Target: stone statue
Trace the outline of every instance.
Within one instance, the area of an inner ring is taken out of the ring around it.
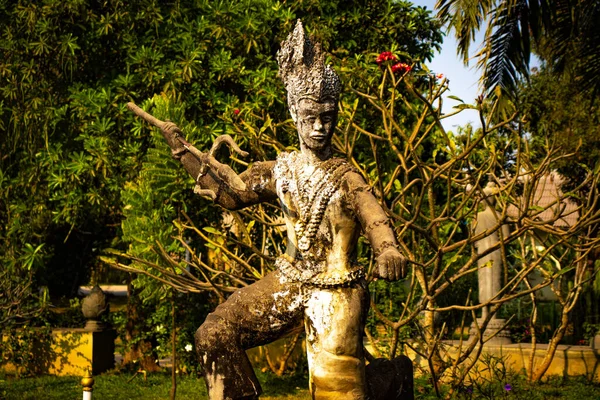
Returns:
[[[304,324],[306,335],[311,394],[316,399],[370,399],[367,377],[374,374],[365,368],[362,340],[369,304],[369,296],[363,266],[357,264],[355,247],[361,230],[365,233],[376,255],[376,274],[383,279],[396,280],[404,275],[407,261],[400,252],[387,216],[361,175],[346,160],[333,157],[331,142],[337,119],[337,104],[340,92],[340,81],[333,69],[325,65],[321,47],[307,38],[299,20],[294,30],[282,44],[278,54],[279,72],[287,91],[288,106],[299,135],[300,152],[280,153],[275,161],[257,162],[239,175],[207,154],[199,152],[181,138],[179,129],[172,123],[163,123],[161,130],[176,157],[197,181],[196,192],[208,196],[226,209],[240,209],[260,202],[279,201],[285,217],[288,240],[287,251],[276,260],[276,269],[257,282],[234,293],[210,315],[196,333],[196,348],[211,399],[256,399],[262,391],[245,352],[249,348],[268,343]],[[398,370],[398,365],[386,364],[387,373]]]

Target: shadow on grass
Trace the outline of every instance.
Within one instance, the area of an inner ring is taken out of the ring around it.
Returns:
[[[267,373],[257,372],[257,376],[262,386],[264,392],[262,396],[277,397],[281,397],[300,398],[300,395],[308,394],[308,378],[306,374],[302,374],[286,375],[279,377],[274,374],[266,372]]]

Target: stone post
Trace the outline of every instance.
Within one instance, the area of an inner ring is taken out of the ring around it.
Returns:
[[[478,294],[479,303],[483,304],[493,299],[502,288],[502,260],[501,251],[499,248],[490,253],[479,258],[477,262],[478,268]],[[485,200],[484,198],[485,209],[477,214],[473,230],[475,235],[485,232],[498,224],[498,215],[494,210],[496,201],[494,196],[498,190],[493,182],[489,182],[484,189]],[[510,344],[511,340],[508,331],[502,329],[505,323],[505,319],[498,319],[494,314],[488,324],[483,338],[489,337],[498,332],[494,338],[490,339],[488,343],[493,344]],[[478,254],[482,254],[492,247],[498,244],[500,240],[499,230],[489,234],[474,244]],[[481,318],[477,320],[479,327],[488,315],[489,311],[489,306],[483,306]],[[504,237],[508,235],[507,226],[505,225],[501,228]],[[476,333],[476,328],[472,326],[470,334],[472,338]]]
[[[88,344],[91,348],[91,373],[96,374],[106,371],[114,367],[115,361],[114,357],[116,332],[112,329],[101,322],[100,318],[108,309],[108,302],[105,294],[99,286],[95,285],[92,289],[89,295],[84,298],[82,302],[82,312],[87,321],[84,330],[89,337]]]

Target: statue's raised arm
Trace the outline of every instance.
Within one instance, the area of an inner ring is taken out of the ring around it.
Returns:
[[[214,142],[210,152],[203,153],[184,139],[182,131],[172,122],[159,120],[131,102],[126,105],[133,113],[160,129],[172,152],[172,156],[180,161],[188,172],[196,181],[194,192],[202,196],[208,197],[227,209],[237,209],[261,202],[277,199],[274,188],[274,183],[271,177],[274,162],[256,163],[246,171],[239,175],[230,167],[217,161],[213,155],[219,147],[226,144],[237,153],[243,157],[249,154],[241,149],[229,135],[220,135]]]

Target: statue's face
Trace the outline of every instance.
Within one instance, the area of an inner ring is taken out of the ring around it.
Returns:
[[[292,110],[300,140],[304,143],[305,146],[312,150],[318,151],[330,145],[337,118],[337,106],[334,100],[318,102],[310,99],[302,99],[298,102],[296,110]]]

